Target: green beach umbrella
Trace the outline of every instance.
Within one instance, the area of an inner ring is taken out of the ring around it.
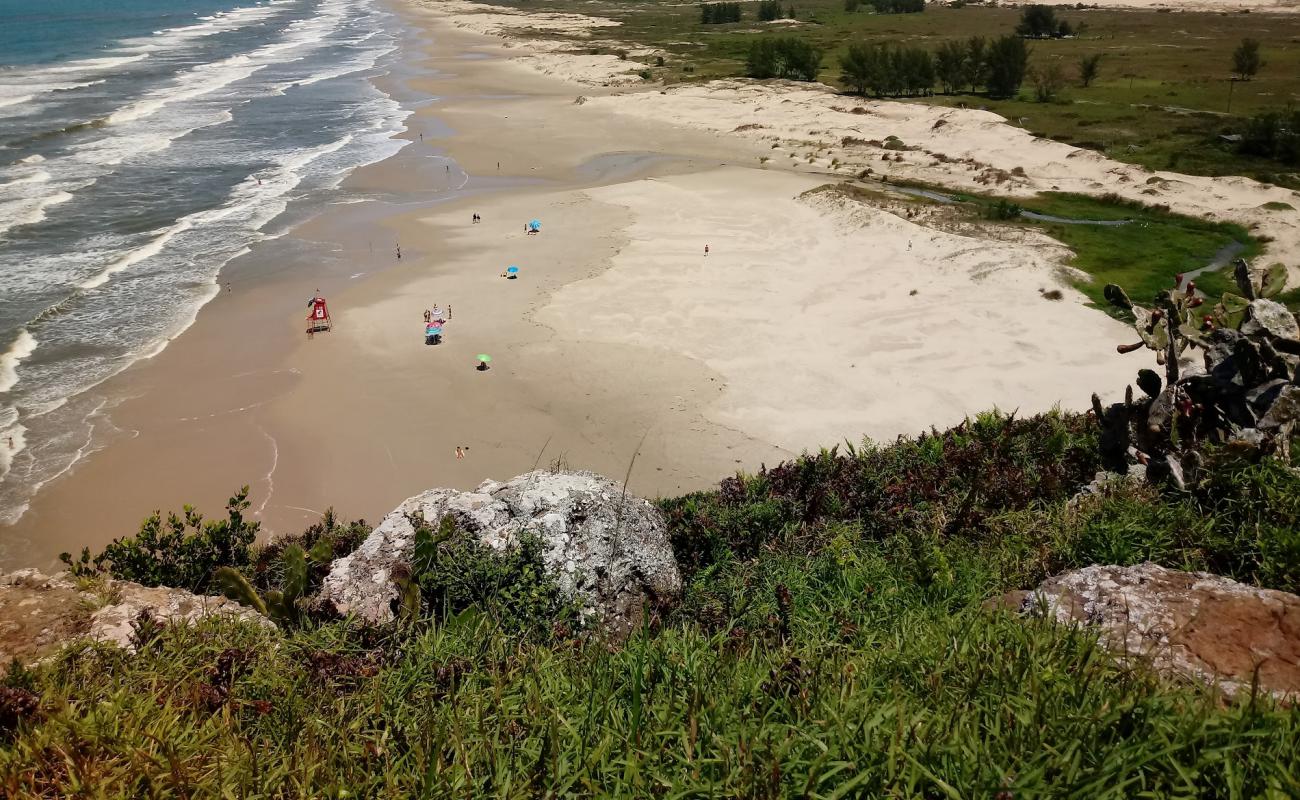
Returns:
[[[493,358],[487,354],[478,354],[476,358],[482,362],[490,362]]]

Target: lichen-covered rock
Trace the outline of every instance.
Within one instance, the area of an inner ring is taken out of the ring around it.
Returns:
[[[82,641],[104,642],[130,650],[134,649],[132,623],[146,610],[159,623],[191,623],[212,615],[223,615],[251,621],[267,626],[274,625],[253,611],[225,598],[196,595],[183,590],[164,587],[152,588],[129,582],[104,579],[84,588],[66,572],[48,575],[29,569],[0,575],[0,664],[6,664],[15,658],[24,663],[32,663],[56,652],[65,645]]]
[[[1300,339],[1300,324],[1285,305],[1268,299],[1258,299],[1250,302],[1248,319],[1242,324],[1241,333],[1251,335],[1265,330],[1274,336],[1290,339]]]
[[[1141,658],[1165,674],[1216,685],[1229,696],[1249,690],[1256,675],[1261,690],[1278,698],[1293,700],[1300,696],[1300,596],[1284,592],[1256,588],[1217,575],[1170,570],[1150,562],[1130,567],[1096,565],[1051,577],[1034,591],[1011,593],[1003,602],[1028,615],[1043,610],[1058,621],[1097,627],[1102,643],[1125,658]]]
[[[459,529],[500,551],[516,545],[520,532],[531,531],[542,540],[544,566],[563,592],[580,603],[584,613],[608,635],[621,639],[637,624],[643,606],[675,600],[683,588],[661,513],[647,501],[625,494],[621,486],[594,473],[536,471],[502,483],[488,480],[471,492],[437,488],[409,499],[388,515],[353,554],[334,562],[316,602],[331,604],[335,610],[376,624],[392,620],[397,592],[393,581],[394,569],[407,565],[413,554],[415,533],[410,517],[417,515],[432,525],[450,514]]]

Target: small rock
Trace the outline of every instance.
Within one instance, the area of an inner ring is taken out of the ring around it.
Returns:
[[[1247,314],[1247,320],[1241,325],[1241,332],[1249,336],[1265,330],[1275,336],[1290,339],[1300,339],[1300,324],[1285,305],[1266,299],[1258,299],[1250,302]]]
[[[1260,589],[1212,574],[1175,571],[1150,562],[1130,567],[1096,565],[1050,577],[1032,592],[1008,595],[993,603],[1014,604],[1021,614],[1035,614],[1042,608],[1057,621],[1097,627],[1102,642],[1124,659],[1141,658],[1161,673],[1217,686],[1229,696],[1248,691],[1257,674],[1260,690],[1282,700],[1300,698],[1300,596],[1280,591]]]
[[[82,641],[104,642],[129,650],[134,650],[132,624],[144,610],[160,623],[191,623],[212,615],[228,616],[274,627],[272,622],[227,598],[196,595],[183,590],[164,587],[147,587],[131,582],[103,579],[91,589],[83,588],[66,572],[46,575],[36,570],[28,569],[0,575],[0,664],[6,664],[15,658],[24,663],[32,663],[53,654],[67,644]]]

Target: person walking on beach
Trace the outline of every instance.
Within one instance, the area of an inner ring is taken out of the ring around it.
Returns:
[[[464,456],[463,450],[461,446],[457,446],[455,449],[455,456],[457,460],[463,460]]]
[[[399,242],[396,246],[396,257],[399,261],[402,257],[402,254],[400,244]]]
[[[704,254],[707,258],[708,253],[709,255],[710,248],[708,244],[707,243],[704,247]]]
[[[447,310],[447,314],[446,318],[449,322],[452,318],[452,308],[450,304],[449,303]]]
[[[423,313],[423,318],[426,326],[430,323],[432,319],[432,315],[430,309],[425,309]]]

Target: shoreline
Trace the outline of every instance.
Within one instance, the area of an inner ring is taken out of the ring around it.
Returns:
[[[555,462],[620,476],[642,497],[706,488],[739,469],[753,470],[816,447],[923,431],[996,406],[1031,413],[1061,403],[1082,410],[1091,391],[1120,392],[1133,367],[1113,352],[1132,330],[1094,310],[1062,282],[1064,247],[1038,236],[1003,238],[957,233],[813,189],[842,181],[827,152],[802,167],[763,164],[777,138],[815,125],[806,88],[705,86],[629,92],[559,80],[517,63],[512,43],[471,31],[446,12],[394,3],[417,41],[385,83],[420,97],[405,124],[409,144],[390,159],[353,171],[344,184],[386,200],[328,209],[222,271],[231,287],[205,306],[193,326],[157,356],[114,377],[101,447],[40,493],[18,525],[2,529],[4,566],[49,564],[60,550],[98,549],[114,537],[131,534],[148,511],[192,504],[212,517],[235,488],[250,483],[252,508],[269,533],[298,532],[331,505],[344,517],[377,519],[405,498],[436,485],[465,489]],[[753,97],[787,100],[790,130],[733,130]],[[304,340],[302,301],[319,287],[329,299],[337,330]],[[455,309],[442,346],[425,347],[417,320],[435,302]],[[922,113],[958,120],[951,110],[891,103],[885,125]],[[579,62],[570,71],[598,76],[611,64]],[[1065,302],[1046,302],[1037,293],[1047,287],[1064,289]],[[537,216],[543,234],[527,238],[518,227]],[[493,370],[476,372],[474,355],[493,354]],[[520,264],[520,280],[500,280],[506,264]]]

